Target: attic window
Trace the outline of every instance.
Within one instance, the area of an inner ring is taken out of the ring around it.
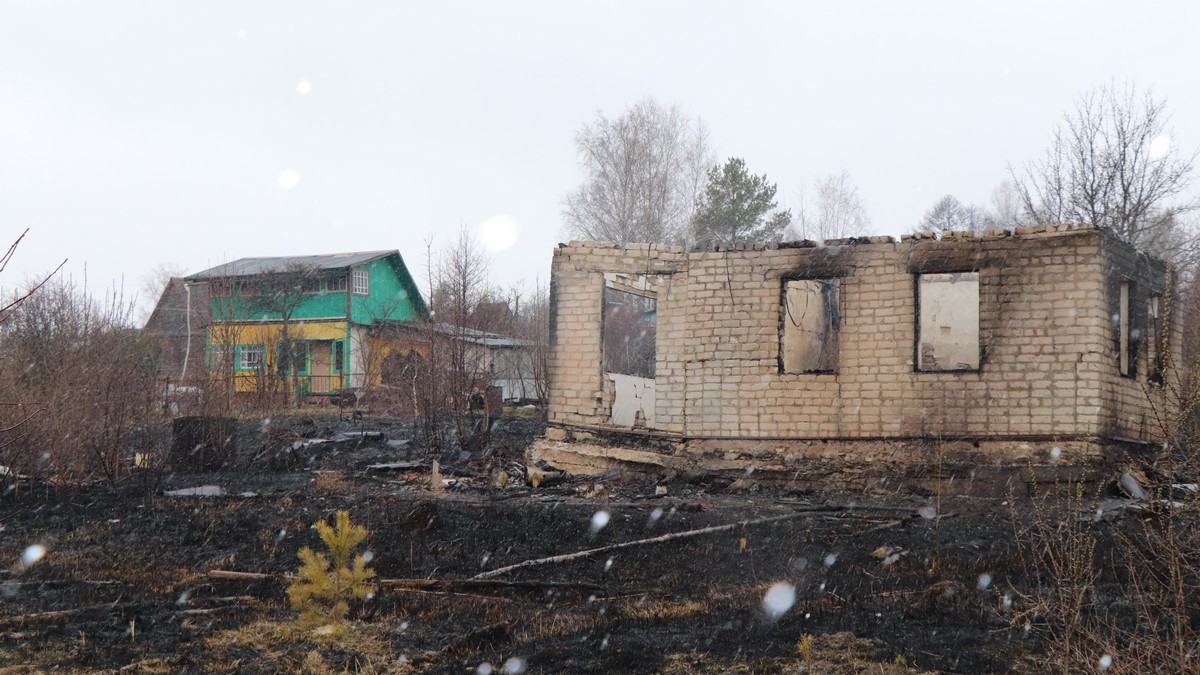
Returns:
[[[955,273],[922,274],[917,277],[918,322],[917,329],[917,371],[978,371],[980,364],[979,316],[979,272],[960,272]]]
[[[329,292],[344,292],[347,288],[347,277],[342,275],[328,277],[326,280],[326,290]]]
[[[356,295],[369,295],[369,270],[357,269],[352,270],[352,292]]]
[[[785,280],[781,305],[780,358],[781,373],[820,373],[837,372],[840,325],[840,279],[824,279],[820,280]]]

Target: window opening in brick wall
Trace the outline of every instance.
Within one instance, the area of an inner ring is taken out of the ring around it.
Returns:
[[[603,348],[603,368],[605,372],[629,375],[651,379],[655,377],[656,341],[656,298],[651,295],[643,295],[606,287],[604,295],[604,308],[602,338]]]
[[[919,309],[917,345],[917,369],[921,371],[971,371],[979,369],[980,361],[979,317],[979,272],[960,272],[952,273],[922,274],[918,276],[918,305]]]
[[[840,321],[840,279],[823,279],[819,280],[785,280],[781,305],[780,364],[783,373],[823,373],[836,372],[838,364]]]
[[[1165,355],[1168,349],[1167,340],[1169,333],[1165,325],[1165,319],[1162,314],[1162,301],[1160,295],[1151,295],[1147,301],[1148,360],[1149,365],[1147,377],[1148,381],[1153,384],[1162,384],[1165,366]]]
[[[1118,347],[1119,351],[1118,359],[1119,371],[1122,376],[1133,376],[1133,365],[1131,351],[1132,344],[1131,335],[1130,307],[1131,287],[1130,282],[1121,282],[1119,289]]]

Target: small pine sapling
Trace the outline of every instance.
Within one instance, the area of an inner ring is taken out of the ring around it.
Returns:
[[[369,534],[363,526],[352,525],[347,511],[337,511],[335,527],[321,520],[313,524],[329,551],[330,558],[305,546],[299,553],[302,564],[297,573],[297,578],[287,589],[292,608],[300,613],[301,622],[306,625],[336,624],[346,617],[351,601],[366,599],[375,590],[370,580],[376,573],[366,566],[368,560],[361,554],[354,555],[351,563],[352,552]]]

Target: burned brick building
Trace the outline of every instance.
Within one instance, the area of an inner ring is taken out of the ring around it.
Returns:
[[[1002,463],[1052,454],[1063,461],[1100,457],[1113,448],[1161,445],[1169,402],[1162,381],[1170,375],[1179,336],[1172,337],[1167,267],[1099,228],[1058,226],[909,236],[722,247],[697,253],[660,245],[573,242],[559,247],[553,256],[549,429],[537,452],[559,464],[594,467],[612,462],[674,467],[701,464],[709,468],[784,466],[799,458],[924,461],[933,445],[978,462]]]

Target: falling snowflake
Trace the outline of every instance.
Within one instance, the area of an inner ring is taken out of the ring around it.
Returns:
[[[1169,136],[1165,135],[1158,135],[1151,140],[1148,147],[1148,155],[1150,160],[1158,160],[1163,158],[1170,152],[1171,144],[1171,140]]]
[[[763,609],[773,618],[777,618],[785,613],[794,605],[796,598],[796,590],[794,586],[785,582],[778,582],[770,586],[762,602]]]
[[[297,170],[288,168],[282,171],[278,177],[278,184],[281,190],[290,190],[296,187],[300,180],[300,175]]]
[[[595,513],[592,518],[590,524],[590,532],[594,535],[606,527],[610,521],[611,515],[607,510],[600,510]]]
[[[38,544],[34,544],[29,546],[22,552],[20,560],[20,565],[22,569],[26,569],[34,565],[43,559],[47,552],[45,546]]]

